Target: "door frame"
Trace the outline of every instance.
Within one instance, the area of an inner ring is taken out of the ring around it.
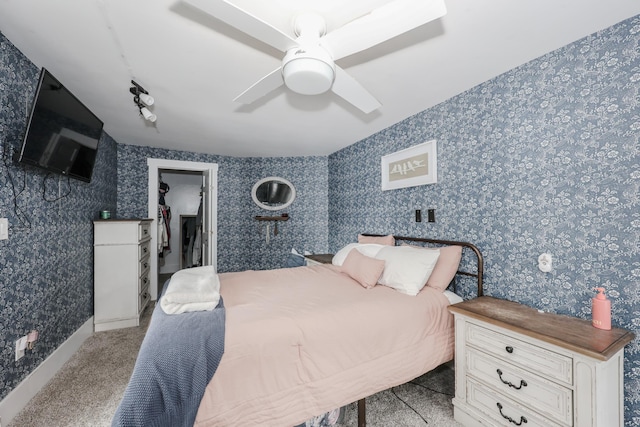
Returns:
[[[217,272],[217,186],[218,164],[164,159],[147,158],[148,172],[148,218],[152,219],[151,246],[152,250],[150,260],[150,292],[152,300],[157,300],[158,278],[158,258],[157,254],[158,236],[158,204],[159,176],[160,170],[189,171],[195,171],[203,173],[209,173],[212,178],[209,188],[206,190],[211,201],[212,208],[209,213],[211,228],[209,231],[209,237],[211,246],[211,264]]]

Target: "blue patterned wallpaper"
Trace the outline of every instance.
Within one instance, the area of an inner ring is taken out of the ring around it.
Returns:
[[[18,198],[31,216],[32,229],[13,229],[9,241],[0,241],[0,264],[4,280],[0,286],[0,322],[2,398],[91,314],[91,229],[89,220],[99,208],[116,208],[120,216],[147,216],[147,157],[219,163],[218,258],[220,272],[278,267],[291,248],[319,252],[334,251],[363,231],[467,240],[479,246],[486,258],[486,293],[522,302],[545,310],[588,318],[593,285],[606,285],[613,300],[615,324],[640,333],[638,286],[640,275],[640,162],[638,138],[640,116],[638,106],[640,19],[636,17],[537,59],[399,123],[326,158],[234,158],[119,144],[105,135],[92,184],[73,182],[73,193],[61,204],[42,202],[42,173],[27,169],[27,188]],[[24,128],[23,97],[36,86],[37,69],[0,35],[0,145],[17,145]],[[380,190],[380,156],[432,139],[438,140],[439,184],[384,192]],[[288,211],[292,219],[281,227],[281,233],[267,245],[262,228],[252,217],[266,213],[253,205],[249,192],[254,182],[267,175],[279,175],[292,181],[298,190],[298,198]],[[640,351],[637,339],[626,348],[625,409],[627,426],[640,425]],[[47,331],[35,354],[15,364],[7,349],[15,338],[33,326]],[[0,216],[8,216],[14,228],[18,227],[7,183],[7,167],[0,174]],[[544,251],[554,254],[554,270],[546,275],[537,269],[537,256]],[[414,223],[413,210],[435,208],[437,223]],[[58,236],[70,234],[76,243],[61,247]],[[21,169],[10,165],[11,174],[22,179]]]
[[[640,334],[640,97],[640,17],[635,17],[542,57],[487,82],[329,156],[329,246],[332,251],[355,239],[358,232],[366,231],[471,241],[478,246],[486,258],[486,294],[517,301],[548,311],[589,319],[593,286],[605,285],[613,302],[613,323]],[[380,188],[380,157],[434,138],[438,146],[438,184],[382,192]],[[626,349],[625,398],[626,426],[640,426],[640,349],[638,337]],[[414,209],[436,209],[436,223],[414,223]],[[537,269],[537,256],[545,251],[553,254],[553,272],[545,274]]]
[[[148,177],[147,158],[154,158],[213,163],[218,163],[218,271],[222,272],[283,267],[288,253],[294,248],[299,251],[308,250],[315,252],[326,252],[328,235],[327,224],[328,212],[327,189],[327,157],[272,158],[237,158],[129,145],[118,143],[118,215],[124,217],[147,217]],[[264,225],[253,218],[257,215],[271,215],[271,211],[265,211],[255,205],[251,197],[251,189],[257,180],[270,176],[280,176],[291,181],[296,188],[297,196],[293,204],[285,211],[274,211],[274,216],[286,211],[290,217],[289,221],[279,224],[279,232],[277,236],[272,235],[267,244]]]
[[[91,184],[65,179],[31,167],[24,168],[11,160],[10,156],[0,164],[0,217],[7,217],[9,221],[9,239],[0,241],[0,360],[0,399],[4,398],[9,392],[93,315],[93,221],[101,209],[116,209],[116,142],[103,133]],[[39,70],[0,33],[0,153],[9,153],[20,148],[26,125],[27,109],[30,105],[38,80]],[[14,362],[14,340],[36,328],[41,334],[33,351],[28,351],[24,358]],[[49,200],[65,195],[69,191],[68,195],[57,201],[45,202],[43,195]]]
[[[290,220],[278,223],[278,236],[273,235],[273,222],[270,227],[270,242],[266,242],[266,224],[252,219],[248,225],[245,221],[243,228],[248,229],[246,251],[247,268],[282,268],[287,255],[294,247],[300,254],[305,250],[317,253],[327,252],[328,242],[328,204],[327,195],[328,181],[326,157],[303,157],[301,158],[251,158],[245,163],[246,175],[249,180],[248,193],[259,179],[269,176],[280,176],[290,181],[296,189],[296,198],[291,206],[283,210],[269,211],[262,210],[250,199],[250,211],[251,219],[257,215],[276,216],[285,212],[289,214]]]

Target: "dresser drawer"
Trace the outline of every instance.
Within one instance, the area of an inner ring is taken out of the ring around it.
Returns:
[[[145,256],[145,257],[139,260],[138,267],[138,277],[140,277],[146,274],[150,268],[150,258],[149,256]]]
[[[466,329],[465,334],[467,343],[487,353],[502,359],[536,374],[549,379],[560,381],[568,385],[572,385],[573,378],[572,371],[572,358],[563,355],[491,330],[472,323],[466,323]]]
[[[139,244],[139,255],[138,259],[140,260],[150,255],[151,251],[151,242],[152,241],[148,240],[145,242],[143,242]]]
[[[561,423],[571,425],[573,418],[573,395],[572,390],[551,381],[546,380],[534,374],[477,350],[469,348],[466,355],[466,364],[467,374],[474,377],[482,383],[517,401],[526,406],[539,411]]]
[[[149,287],[150,281],[149,275],[149,271],[147,271],[141,276],[140,277],[138,283],[138,293],[142,293],[143,290]]]
[[[147,287],[143,289],[139,295],[138,300],[138,313],[142,312],[142,311],[146,306],[150,300],[150,295],[148,285],[147,286]]]
[[[151,222],[149,221],[144,221],[139,224],[138,229],[138,240],[141,241],[151,237],[150,232]]]
[[[466,385],[467,387],[467,402],[473,407],[487,415],[495,421],[495,425],[509,427],[520,425],[528,427],[566,427],[573,424],[558,424],[553,422],[530,409],[479,383],[468,377]]]

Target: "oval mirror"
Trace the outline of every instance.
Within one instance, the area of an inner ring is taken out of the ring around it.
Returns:
[[[294,186],[286,179],[278,177],[267,177],[259,181],[253,186],[252,193],[252,197],[255,203],[262,208],[268,210],[277,210],[286,208],[294,201],[296,194]]]

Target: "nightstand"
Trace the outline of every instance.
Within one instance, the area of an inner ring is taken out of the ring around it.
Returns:
[[[578,427],[611,427],[624,425],[624,394],[623,390],[624,348],[635,336],[632,332],[619,328],[607,331],[594,328],[589,321],[539,311],[518,303],[489,297],[480,297],[448,307],[455,317],[455,377],[454,418],[467,427],[492,425],[501,426],[517,425],[555,427],[573,426]]]
[[[314,254],[312,255],[306,255],[305,258],[308,266],[326,264],[331,264],[334,254]]]

